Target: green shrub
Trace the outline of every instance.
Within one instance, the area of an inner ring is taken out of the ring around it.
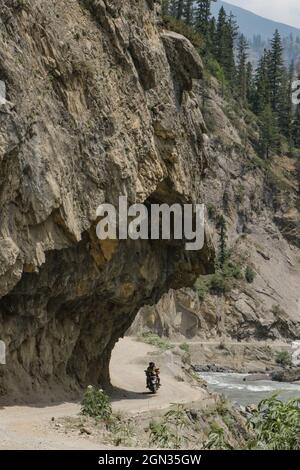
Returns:
[[[245,277],[246,281],[250,284],[253,283],[256,276],[256,274],[254,270],[249,266],[247,266],[245,272]]]
[[[227,289],[226,288],[226,281],[224,276],[221,272],[217,272],[211,276],[209,285],[209,289],[211,294],[220,295],[225,293]]]
[[[228,249],[227,244],[227,234],[226,221],[223,215],[219,214],[216,218],[216,225],[219,230],[219,252],[215,262],[215,273],[209,276],[201,277],[198,278],[194,286],[200,300],[200,301],[204,301],[208,292],[213,295],[223,295],[231,291],[235,287],[237,280],[243,279],[243,274],[241,265],[238,263],[233,255],[232,250]]]
[[[202,302],[206,299],[205,298],[209,291],[209,289],[208,287],[205,279],[201,277],[199,277],[196,282],[194,286],[195,291],[197,292],[199,300]]]
[[[275,359],[277,364],[284,366],[288,366],[292,364],[291,356],[288,351],[280,351],[276,353],[276,357]]]
[[[216,207],[212,204],[208,204],[207,207],[208,217],[212,220],[214,220],[215,219],[217,215],[217,211]]]
[[[30,9],[30,5],[28,0],[14,0],[16,1],[12,2],[11,9],[12,7],[15,11],[20,12],[24,10],[28,11]]]
[[[121,417],[116,417],[114,416],[111,420],[109,427],[110,433],[111,431],[112,441],[115,446],[125,445],[126,446],[131,446],[134,435],[134,431],[132,425],[129,421],[124,419]]]
[[[184,443],[186,439],[183,434],[183,430],[189,425],[189,423],[184,405],[180,404],[172,404],[171,408],[165,413],[162,419],[158,422],[152,421],[149,426],[150,432],[150,444],[154,444],[160,446],[158,447],[167,448],[178,449],[182,448]]]
[[[273,305],[271,310],[273,314],[277,317],[283,317],[281,316],[286,317],[287,315],[287,314],[284,309],[281,308],[280,305],[276,304],[277,305]]]
[[[194,286],[194,288],[198,295],[200,301],[204,301],[207,294],[209,293],[213,295],[223,295],[229,292],[233,289],[236,284],[236,281],[243,278],[243,275],[241,266],[229,259],[226,259],[222,268],[217,262],[215,273],[211,275],[203,277],[199,277]]]
[[[203,448],[209,450],[227,450],[231,448],[230,445],[226,442],[225,437],[224,429],[223,429],[219,426],[217,424],[213,423],[211,426],[211,430],[208,437],[208,440],[204,443]]]
[[[273,305],[271,310],[274,315],[279,315],[281,310],[279,305],[277,304],[278,305]]]
[[[187,417],[185,408],[183,404],[172,404],[171,408],[165,415],[165,420],[175,428],[175,437],[173,447],[176,449],[180,449],[185,439],[183,435],[183,431],[189,424]]]
[[[183,344],[179,344],[181,345],[179,346],[181,350],[187,353],[189,353],[190,349],[189,344],[187,343],[181,343]]]
[[[300,398],[284,402],[280,400],[275,395],[270,398],[264,400],[258,405],[258,409],[249,421],[249,426],[253,429],[256,434],[256,444],[258,448],[262,448],[270,450],[300,450]]]
[[[139,339],[147,344],[151,345],[163,350],[167,350],[171,349],[175,346],[172,344],[167,340],[160,337],[156,334],[152,332],[144,332]]]
[[[210,56],[209,56],[206,61],[206,68],[212,76],[213,75],[220,83],[225,84],[225,78],[224,71],[222,67],[219,63],[214,57]]]
[[[216,407],[216,411],[218,415],[222,416],[222,417],[228,413],[229,407],[229,403],[225,396],[222,394],[221,394],[217,403]]]
[[[112,414],[112,409],[111,404],[109,398],[102,389],[98,389],[90,385],[85,392],[81,404],[81,413],[84,415],[96,418],[103,419],[109,419]]]
[[[154,445],[163,448],[171,448],[174,440],[174,433],[169,426],[167,422],[163,421],[158,422],[154,421],[151,421],[149,426],[150,434],[150,445]]]
[[[234,262],[229,260],[229,261],[226,262],[223,268],[223,275],[227,278],[242,279],[242,273],[241,266],[238,264],[234,263]]]
[[[245,189],[243,185],[241,184],[240,183],[236,191],[236,200],[241,204],[243,203],[245,196]]]

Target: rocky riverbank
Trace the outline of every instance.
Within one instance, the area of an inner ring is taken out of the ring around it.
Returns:
[[[296,382],[300,382],[300,369],[296,367],[286,368],[281,367],[281,368],[270,369],[269,367],[266,368],[264,373],[260,370],[251,370],[245,371],[245,369],[237,369],[226,367],[219,366],[215,364],[208,364],[206,365],[194,365],[193,370],[198,373],[224,373],[228,374],[232,373],[241,374],[247,373],[249,375],[244,380],[248,381],[271,380],[279,382],[290,382],[288,383]]]

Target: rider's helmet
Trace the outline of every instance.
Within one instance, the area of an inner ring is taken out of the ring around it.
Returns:
[[[155,367],[155,363],[154,362],[150,362],[149,365],[150,368],[154,368]]]

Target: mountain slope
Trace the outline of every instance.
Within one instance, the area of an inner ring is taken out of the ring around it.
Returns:
[[[203,197],[207,206],[209,219],[216,247],[220,244],[218,222],[220,214],[225,218],[228,232],[227,246],[231,255],[231,264],[241,270],[237,276],[228,276],[224,285],[218,276],[212,276],[212,284],[197,285],[195,290],[186,289],[182,291],[165,295],[155,308],[144,308],[131,329],[131,333],[135,334],[148,330],[173,338],[183,337],[190,339],[217,340],[221,335],[231,341],[266,342],[283,341],[287,343],[300,338],[300,305],[299,282],[300,275],[299,250],[300,245],[299,180],[297,173],[297,159],[284,156],[274,157],[268,162],[261,160],[254,150],[259,146],[255,117],[232,100],[222,96],[222,91],[213,78],[205,90],[206,99],[201,109],[208,129],[206,144],[209,166],[203,186]],[[247,267],[255,273],[254,277],[249,283],[244,273]]]
[[[212,2],[212,12],[214,16],[217,16],[220,9],[223,6],[228,15],[231,11],[236,18],[241,31],[247,38],[252,39],[254,35],[260,35],[264,39],[270,39],[277,28],[283,37],[289,36],[291,34],[295,36],[295,37],[300,36],[300,29],[281,23],[273,21],[255,14],[249,11],[226,2],[219,0],[216,3]]]

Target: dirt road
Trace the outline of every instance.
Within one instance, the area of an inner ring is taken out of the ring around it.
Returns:
[[[111,376],[113,385],[119,389],[113,396],[114,404],[114,408],[122,411],[135,413],[136,412],[167,408],[172,402],[181,403],[191,402],[201,399],[203,396],[200,389],[191,387],[188,383],[179,381],[180,367],[174,358],[172,353],[165,352],[162,361],[158,360],[157,365],[160,366],[162,387],[157,395],[152,395],[148,393],[145,387],[145,377],[144,370],[150,361],[155,360],[155,354],[156,348],[130,338],[123,338],[116,346],[113,352],[111,366]]]
[[[144,370],[156,350],[153,347],[129,338],[125,338],[117,344],[112,356],[111,367],[111,377],[115,390],[112,395],[113,405],[114,410],[120,410],[127,413],[135,413],[149,410],[167,408],[171,402],[187,402],[200,400],[205,392],[193,387],[186,383],[178,381],[176,375],[181,371],[172,354],[165,353],[163,364],[158,364],[161,366],[163,387],[157,395],[153,396],[146,393]],[[80,410],[79,403],[66,403],[55,405],[11,406],[0,407],[0,449],[105,449],[110,447],[93,444],[86,435],[75,437],[56,432],[51,420],[66,416],[76,416]]]

